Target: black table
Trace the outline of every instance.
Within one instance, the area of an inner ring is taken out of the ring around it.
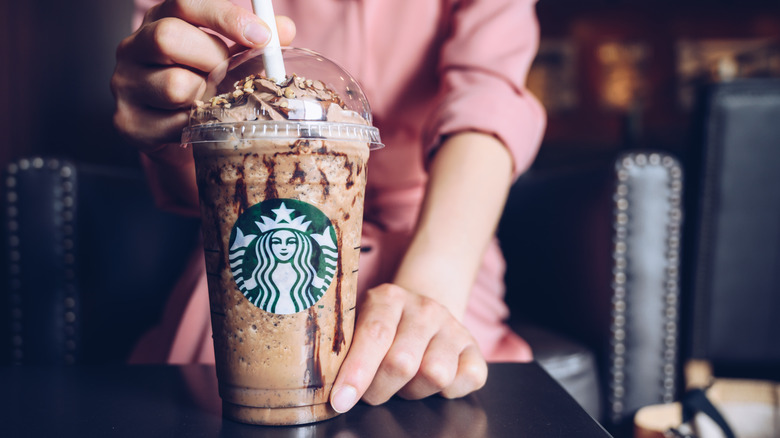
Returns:
[[[582,438],[610,436],[536,363],[524,364],[491,364],[486,388],[462,399],[449,401],[435,396],[418,402],[393,399],[380,407],[371,407],[361,403],[348,413],[317,424],[293,427],[263,427],[240,424],[221,418],[214,368],[206,366],[133,366],[56,368],[38,367],[0,367],[0,436],[9,437],[217,437],[290,437],[299,438],[322,437],[351,438],[455,437],[459,438],[506,437],[518,438],[573,437]]]

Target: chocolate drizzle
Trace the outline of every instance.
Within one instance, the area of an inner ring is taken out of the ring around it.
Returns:
[[[323,198],[326,199],[328,198],[330,189],[330,184],[326,174],[322,169],[319,169],[321,176],[320,184],[323,186]]]
[[[308,153],[311,149],[309,140],[303,139],[299,139],[294,142],[294,143],[290,145],[290,149],[292,149],[299,152],[297,153],[299,153],[303,152]]]
[[[210,187],[214,185],[218,186],[223,184],[220,168],[211,168],[203,174],[204,178],[200,178],[200,173],[196,181],[198,188],[198,195],[204,222],[203,226],[204,238],[209,241],[205,235],[208,230],[212,230],[216,235],[213,242],[222,242],[222,220],[215,203],[213,199],[206,195]],[[221,245],[216,244],[208,245],[219,249],[220,257],[217,258],[219,264],[215,267],[208,267],[210,273],[221,272],[228,265],[227,256],[222,249]]]
[[[308,382],[305,382],[308,388],[313,389],[319,389],[323,387],[323,378],[321,364],[319,355],[320,333],[315,307],[311,307],[308,312],[306,332],[307,339],[307,343],[310,347],[310,354],[307,363],[307,368]]]
[[[348,174],[347,180],[346,183],[346,187],[347,189],[351,189],[355,182],[354,183],[353,171],[354,167],[354,163],[346,158],[345,163],[345,169],[347,170]]]
[[[215,242],[222,242],[223,240],[221,224],[221,217],[217,209],[213,208],[208,209],[212,212],[213,225],[211,229],[215,230],[216,236]],[[218,265],[216,268],[216,272],[222,272],[229,265],[227,252],[223,251],[222,252],[223,248],[220,244],[219,247],[222,253],[218,260]]]
[[[342,257],[338,257],[337,264],[336,280],[334,312],[335,314],[335,326],[333,340],[332,351],[337,355],[341,353],[342,346],[346,344],[343,326],[342,299]],[[337,242],[343,242],[343,237],[340,229],[335,223],[334,225],[337,235]]]
[[[269,157],[263,157],[263,162],[268,172],[268,177],[266,182],[266,186],[264,191],[265,199],[274,199],[278,198],[278,193],[276,189],[275,159]]]
[[[235,184],[234,201],[237,214],[240,215],[247,209],[250,207],[248,200],[247,188],[244,179],[245,178],[243,166],[237,166],[236,171],[238,176]]]
[[[292,176],[290,180],[290,184],[292,184],[297,180],[298,184],[302,184],[305,182],[305,178],[306,174],[300,167],[300,163],[296,161],[295,164],[295,168],[293,172]]]

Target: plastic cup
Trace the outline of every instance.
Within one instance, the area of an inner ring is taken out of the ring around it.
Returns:
[[[381,147],[378,131],[371,124],[371,112],[362,90],[349,74],[319,54],[301,49],[282,50],[288,72],[296,74],[292,92],[282,91],[267,96],[282,113],[271,111],[254,101],[246,77],[265,76],[259,50],[238,55],[209,75],[207,98],[218,103],[223,92],[239,95],[232,103],[193,106],[190,126],[183,131],[183,143],[193,146],[199,193],[217,373],[224,417],[241,422],[270,425],[290,425],[320,421],[337,415],[328,402],[332,384],[352,341],[367,161],[371,150]],[[303,88],[316,93],[331,90],[341,97],[335,104],[300,95]]]

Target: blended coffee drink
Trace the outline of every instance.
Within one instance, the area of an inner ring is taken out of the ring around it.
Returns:
[[[368,151],[380,145],[377,129],[370,125],[371,115],[363,93],[349,75],[319,55],[298,49],[284,49],[285,62],[291,74],[278,84],[264,77],[259,52],[239,55],[223,71],[215,71],[210,79],[212,97],[193,108],[190,126],[184,131],[183,142],[193,145],[200,199],[219,392],[223,402],[223,416],[245,423],[282,425],[299,424],[326,419],[336,415],[329,405],[330,390],[352,340]]]

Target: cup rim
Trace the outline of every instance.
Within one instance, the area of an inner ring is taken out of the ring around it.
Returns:
[[[304,138],[334,141],[367,142],[370,150],[383,148],[378,128],[369,125],[323,121],[292,121],[257,120],[253,121],[227,122],[212,123],[190,126],[183,129],[181,141],[182,145],[221,142],[227,141],[261,139],[297,139]]]

